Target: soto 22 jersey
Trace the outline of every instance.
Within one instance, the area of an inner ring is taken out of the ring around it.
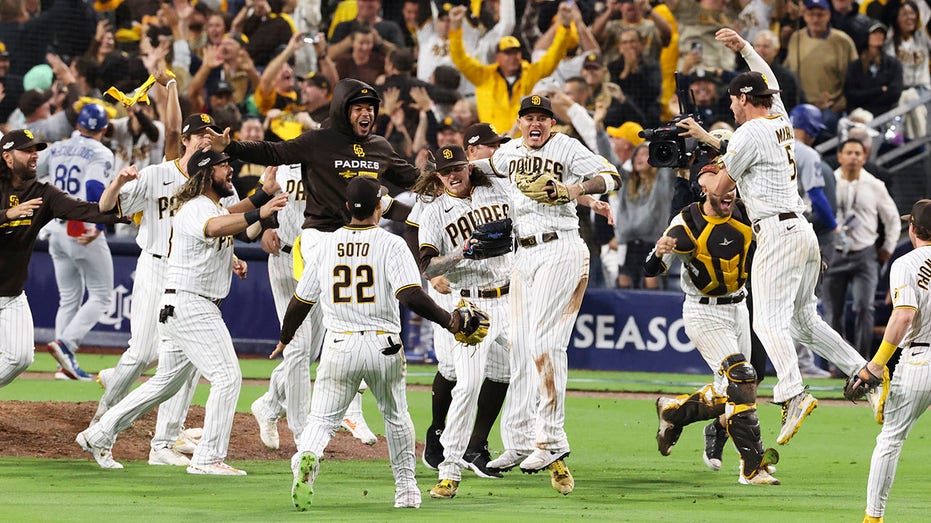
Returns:
[[[316,271],[305,270],[295,291],[295,297],[307,303],[315,303],[322,308],[326,328],[333,332],[383,331],[390,333],[401,333],[400,317],[397,293],[408,287],[421,286],[421,277],[413,257],[403,239],[371,224],[371,226],[345,226],[325,236],[318,247],[313,250],[315,258],[307,263],[305,267],[317,267]]]
[[[142,216],[136,241],[140,248],[152,255],[166,257],[169,253],[169,241],[171,236],[172,222],[175,212],[171,209],[176,199],[175,195],[188,178],[177,159],[146,167],[140,171],[140,177],[127,183],[120,190],[118,209],[121,216],[131,216],[141,211]],[[235,194],[221,199],[221,204],[226,208],[240,201]]]

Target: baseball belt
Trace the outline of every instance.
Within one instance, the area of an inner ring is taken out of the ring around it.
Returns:
[[[218,307],[219,307],[223,300],[221,299],[215,299],[200,295],[195,293],[190,293],[196,295],[213,303]],[[164,294],[176,294],[179,292],[175,289],[169,289],[165,289]]]
[[[797,219],[798,215],[793,212],[784,212],[777,215],[779,221],[784,221],[792,219]],[[762,220],[758,220],[753,223],[752,228],[755,233],[759,233],[760,229],[760,225],[759,225]]]
[[[287,254],[290,254],[292,251],[292,247],[291,245],[283,244],[280,249],[283,252]]]
[[[509,284],[506,284],[500,287],[488,289],[481,289],[474,292],[469,289],[460,289],[460,296],[467,298],[474,296],[480,298],[497,298],[509,294]]]
[[[705,305],[710,304],[720,305],[733,304],[739,303],[745,299],[747,293],[742,293],[737,295],[720,297],[715,298],[713,297],[701,297],[698,302]]]
[[[518,244],[520,247],[527,248],[535,246],[541,243],[545,243],[550,242],[555,240],[559,238],[557,232],[549,232],[541,234],[539,243],[536,235],[524,237],[518,239]]]

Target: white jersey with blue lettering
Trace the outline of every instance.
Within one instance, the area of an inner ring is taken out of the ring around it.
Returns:
[[[566,185],[576,184],[602,174],[618,177],[617,168],[602,157],[594,154],[579,141],[561,133],[553,133],[548,141],[538,149],[525,146],[523,139],[514,139],[502,145],[489,160],[476,160],[473,165],[488,173],[507,178],[511,181],[510,192],[513,205],[511,212],[515,231],[520,238],[547,232],[577,230],[579,225],[575,201],[562,205],[544,205],[525,196],[516,186],[515,175],[519,172],[543,172],[551,174]],[[608,190],[617,189],[609,184]]]
[[[76,130],[69,139],[51,144],[46,157],[50,179],[56,186],[75,198],[86,201],[99,201],[99,194],[88,196],[87,187],[87,182],[99,182],[104,189],[112,180],[113,174],[114,157],[112,151],[95,139],[84,136]]]
[[[316,259],[306,264],[307,267],[318,267],[317,273],[305,269],[294,295],[303,301],[315,303],[322,308],[325,326],[331,332],[381,331],[400,334],[400,315],[396,294],[407,287],[421,287],[421,277],[416,263],[403,239],[375,226],[366,226],[346,226],[326,236],[314,252]]]

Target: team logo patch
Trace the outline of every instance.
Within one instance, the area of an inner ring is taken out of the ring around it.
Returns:
[[[764,83],[768,88],[768,81],[765,75],[761,74],[760,76]]]
[[[749,93],[753,91],[753,87],[751,86],[746,86],[739,89],[740,92],[745,94]]]
[[[185,134],[187,133],[190,127],[189,125],[185,125],[182,129],[182,133]]]
[[[363,94],[367,94],[369,91],[368,89],[364,88],[360,91],[362,95]]]
[[[541,98],[538,96],[534,95],[533,97],[532,95],[530,102],[534,105],[540,105],[541,103]]]
[[[353,153],[360,158],[365,156],[365,154],[364,150],[360,144],[353,144]]]
[[[205,166],[209,163],[211,159],[209,158],[205,158],[199,162],[198,163],[197,165],[200,167],[204,167]]]
[[[453,153],[452,149],[444,148],[442,152],[442,155],[444,159],[449,160],[453,158]]]
[[[3,148],[4,150],[8,150],[12,148],[14,145],[14,143],[13,142],[9,142],[5,144],[4,144]]]
[[[211,119],[209,115],[205,114],[201,114],[200,117],[203,123],[210,123],[211,121]]]
[[[95,118],[89,118],[88,121],[89,126],[92,127],[96,128],[97,126],[97,119]]]
[[[32,139],[34,139],[34,135],[33,134],[30,130],[24,130],[23,132],[25,136],[31,140]]]
[[[468,143],[473,145],[479,140],[479,136],[472,136],[468,141]]]
[[[17,195],[10,195],[9,198],[10,208],[18,206],[20,203],[20,201]]]

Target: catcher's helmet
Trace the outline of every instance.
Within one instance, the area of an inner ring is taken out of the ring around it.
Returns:
[[[104,107],[96,103],[88,103],[83,106],[77,117],[77,124],[86,129],[94,132],[106,129],[108,125],[108,115]]]
[[[826,127],[823,123],[820,109],[810,104],[800,104],[793,108],[790,113],[790,117],[793,127],[803,130],[812,137],[817,137]]]

